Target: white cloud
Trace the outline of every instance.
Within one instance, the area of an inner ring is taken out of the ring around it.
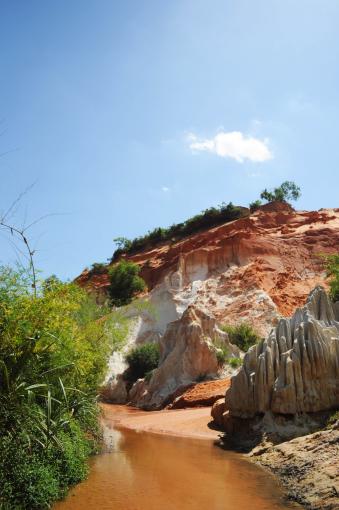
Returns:
[[[263,162],[272,159],[273,155],[268,146],[268,139],[260,140],[251,136],[247,136],[240,132],[239,131],[227,132],[222,131],[212,138],[208,139],[199,139],[194,133],[190,133],[187,138],[190,149],[194,152],[207,151],[215,154],[221,157],[233,159],[242,164],[246,159],[255,162]]]
[[[162,186],[161,190],[164,192],[166,192],[164,193],[171,191],[169,190],[171,189],[166,186]]]

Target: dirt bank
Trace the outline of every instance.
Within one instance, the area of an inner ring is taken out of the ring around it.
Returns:
[[[277,475],[285,488],[289,497],[311,510],[339,510],[339,423],[337,429],[325,430],[294,439],[265,449],[254,454],[252,458],[270,470],[273,474]]]
[[[125,406],[106,404],[100,404],[104,414],[105,422],[110,421],[117,428],[125,428],[137,431],[144,431],[173,436],[186,437],[214,440],[219,438],[220,432],[209,427],[211,420],[211,408],[207,407],[191,409],[168,410],[148,412]]]

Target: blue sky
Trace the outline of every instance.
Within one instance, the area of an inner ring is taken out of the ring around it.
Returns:
[[[181,221],[207,207],[229,201],[244,205],[257,198],[262,188],[275,186],[288,179],[300,184],[303,194],[297,208],[313,210],[323,207],[338,207],[339,111],[339,2],[335,0],[194,0],[148,1],[80,0],[49,2],[41,0],[1,0],[0,5],[0,133],[1,210],[5,210],[21,191],[34,182],[34,187],[23,199],[15,218],[16,223],[28,222],[48,213],[55,213],[32,228],[31,237],[37,249],[37,264],[46,276],[54,272],[61,278],[73,278],[85,267],[96,261],[105,261],[113,252],[113,238],[118,236],[135,237],[155,227]],[[1,262],[10,263],[15,255],[3,235],[0,239]]]

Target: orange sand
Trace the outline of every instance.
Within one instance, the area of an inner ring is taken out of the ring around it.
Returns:
[[[121,405],[101,404],[104,415],[105,423],[110,422],[117,428],[122,428],[134,430],[139,432],[144,431],[173,436],[198,438],[203,439],[218,439],[220,432],[209,427],[209,424],[212,424],[211,411],[210,407],[190,409],[170,410],[154,411],[148,412],[133,408]]]

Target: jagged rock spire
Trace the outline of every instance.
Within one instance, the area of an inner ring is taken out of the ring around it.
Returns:
[[[339,406],[339,310],[338,303],[333,305],[322,287],[318,286],[310,294],[304,307],[296,310],[292,318],[280,320],[276,328],[272,330],[267,339],[252,347],[245,356],[242,368],[232,379],[231,386],[226,394],[226,404],[231,416],[247,418],[269,411],[282,414],[290,414],[318,412]]]

